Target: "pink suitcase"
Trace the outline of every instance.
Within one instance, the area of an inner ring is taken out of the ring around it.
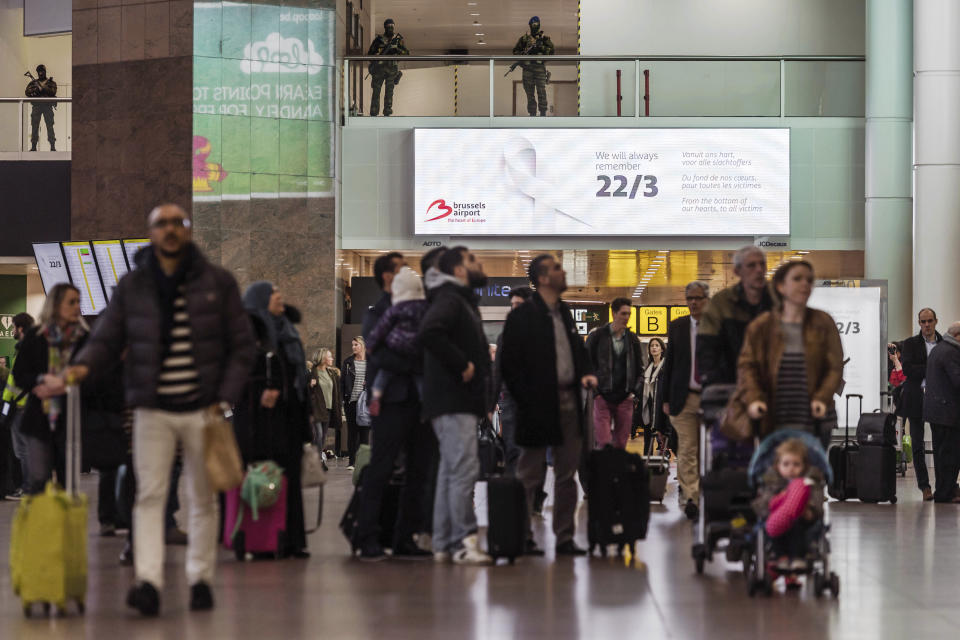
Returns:
[[[280,558],[284,552],[286,536],[286,510],[287,480],[284,476],[278,501],[269,508],[258,508],[258,519],[254,521],[252,511],[248,505],[244,505],[242,522],[235,538],[231,540],[241,502],[239,488],[226,492],[223,543],[227,549],[233,549],[238,560],[243,561],[246,553],[268,553]]]

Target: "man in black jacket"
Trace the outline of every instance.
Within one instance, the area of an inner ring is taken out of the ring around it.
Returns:
[[[439,444],[440,458],[435,495],[433,544],[437,561],[451,561],[457,564],[488,564],[492,559],[479,548],[472,490],[479,474],[477,422],[492,409],[489,391],[490,358],[474,288],[484,286],[486,279],[481,265],[466,247],[453,247],[441,256],[437,266],[446,277],[441,285],[435,288],[431,305],[422,322],[419,337],[425,353],[423,392],[424,416],[431,420]]]
[[[191,586],[190,608],[197,611],[214,607],[210,587],[215,567],[218,529],[216,495],[209,489],[204,460],[204,436],[209,412],[224,411],[237,401],[248,381],[255,356],[255,344],[233,275],[207,261],[191,241],[190,221],[182,207],[168,204],[154,208],[149,217],[151,245],[140,250],[135,257],[137,268],[123,277],[66,379],[83,380],[92,368],[101,371],[126,354],[124,373],[126,404],[134,409],[134,460],[138,489],[134,518],[136,534],[134,559],[138,584],[129,591],[126,603],[148,617],[159,614],[159,593],[163,585],[163,521],[171,470],[178,444],[182,445],[191,516],[186,559],[187,578]]]
[[[668,343],[663,370],[663,411],[670,416],[678,438],[678,473],[680,505],[684,507],[687,517],[693,520],[698,514],[699,492],[699,418],[701,388],[696,357],[696,346],[699,324],[708,301],[709,287],[705,282],[695,281],[686,285],[685,296],[690,314],[676,319],[670,323],[668,330]]]
[[[507,387],[517,403],[517,423],[516,442],[523,448],[518,465],[518,475],[526,490],[528,507],[533,507],[536,490],[543,484],[547,447],[553,447],[555,479],[555,504],[553,522],[557,555],[583,555],[587,552],[573,543],[577,489],[574,477],[580,463],[585,441],[583,413],[580,398],[580,386],[591,388],[598,386],[588,354],[574,324],[569,308],[560,298],[566,287],[566,275],[560,263],[552,255],[544,254],[532,260],[529,269],[530,282],[537,288],[533,298],[510,313],[505,324],[503,339],[502,374]],[[535,555],[544,554],[534,543],[531,530],[527,544],[527,553]]]
[[[505,451],[505,461],[504,474],[510,477],[515,476],[521,450],[516,443],[516,403],[503,381],[502,370],[502,358],[503,332],[497,338],[497,348],[494,362],[493,381],[492,387],[495,397],[495,401],[500,412],[500,422]],[[528,287],[518,287],[510,291],[509,299],[512,312],[532,297],[533,291]]]
[[[934,441],[934,463],[936,470],[936,490],[933,497],[936,502],[960,503],[960,498],[955,492],[957,479],[960,472],[960,340],[960,322],[954,322],[943,338],[930,352],[926,372],[926,388],[923,406],[923,419],[931,424]]]
[[[906,379],[904,383],[898,415],[904,416],[909,423],[910,434],[913,444],[913,461],[918,487],[923,494],[923,500],[929,501],[934,499],[925,460],[924,395],[926,380],[928,356],[937,344],[942,340],[942,336],[936,331],[937,319],[935,312],[929,308],[923,308],[918,315],[920,333],[903,341],[901,363]],[[936,456],[936,445],[934,445],[934,455]]]
[[[598,380],[598,394],[594,402],[594,415],[595,443],[597,448],[602,448],[613,441],[613,445],[624,450],[631,433],[632,421],[636,399],[640,397],[643,385],[643,361],[639,338],[627,327],[633,308],[628,298],[617,298],[611,302],[612,322],[591,332],[585,345]]]

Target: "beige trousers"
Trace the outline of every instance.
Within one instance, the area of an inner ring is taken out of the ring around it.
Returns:
[[[691,392],[688,396],[685,405],[680,413],[676,416],[671,416],[671,422],[678,435],[677,468],[678,466],[679,496],[681,504],[685,504],[687,500],[692,500],[695,504],[699,504],[699,456],[700,434],[700,394]]]

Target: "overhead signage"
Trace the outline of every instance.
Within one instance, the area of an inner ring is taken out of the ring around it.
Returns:
[[[108,240],[106,241],[96,241],[92,243],[96,260],[100,271],[108,300],[112,298],[113,291],[116,287],[120,278],[128,272],[127,265],[123,250],[121,240]]]
[[[70,283],[70,279],[61,247],[59,242],[51,242],[47,243],[34,243],[33,248],[44,291],[48,292],[56,285],[62,283]]]
[[[609,306],[605,304],[589,305],[568,304],[577,330],[577,332],[580,336],[585,338],[590,332],[599,327],[605,326],[609,311]]]
[[[690,314],[689,308],[685,306],[670,306],[669,318],[670,322],[682,317],[689,316]]]
[[[637,308],[637,333],[640,335],[667,335],[668,322],[668,306],[643,306]]]
[[[415,134],[415,234],[467,236],[475,235],[678,236],[782,236],[790,233],[790,129],[561,129],[416,129]]]
[[[80,291],[80,301],[81,313],[86,316],[98,315],[106,306],[107,301],[99,275],[95,259],[89,242],[63,242],[63,246],[66,263],[73,284]]]

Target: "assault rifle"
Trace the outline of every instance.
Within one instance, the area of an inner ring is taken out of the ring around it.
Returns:
[[[527,56],[528,55],[534,55],[541,46],[545,34],[541,32],[534,41],[521,55]],[[519,66],[523,65],[525,61],[515,61],[504,75],[505,77],[515,70]]]

